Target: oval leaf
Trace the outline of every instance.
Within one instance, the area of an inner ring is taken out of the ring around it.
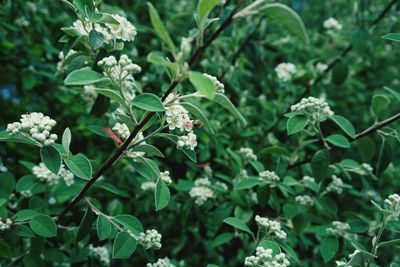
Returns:
[[[120,259],[129,258],[135,250],[137,246],[137,242],[136,241],[129,233],[125,232],[120,232],[117,236],[115,240],[114,240],[112,257],[116,259]]]
[[[349,142],[343,135],[338,134],[334,134],[329,136],[326,138],[326,141],[334,145],[339,147],[346,148],[350,147],[350,143]]]
[[[100,241],[107,239],[110,236],[112,228],[111,229],[111,224],[104,215],[100,214],[97,219],[96,226],[98,236]]]
[[[337,115],[332,115],[334,116],[330,116],[330,119],[336,123],[343,131],[351,137],[354,137],[355,135],[355,130],[351,122],[344,117]]]
[[[57,150],[54,147],[50,146],[45,146],[41,148],[40,153],[41,158],[43,162],[49,170],[55,174],[58,174],[61,164],[62,161],[61,156]]]
[[[91,178],[92,172],[92,167],[90,161],[83,155],[80,154],[73,156],[65,160],[65,162],[68,167],[76,176],[87,180]]]
[[[82,69],[81,69],[73,71],[68,75],[64,81],[65,86],[66,85],[85,85],[92,84],[104,81],[109,79],[106,78],[101,74],[90,69],[86,68]]]
[[[160,112],[164,111],[164,107],[161,101],[156,95],[148,93],[144,93],[142,94],[137,96],[132,100],[132,104],[133,106],[147,111],[156,112]]]
[[[158,211],[164,208],[168,205],[170,197],[170,192],[168,187],[162,179],[158,179],[157,184],[156,182],[155,197],[155,201],[156,211]]]
[[[38,235],[44,237],[48,238],[51,237],[55,237],[57,234],[57,229],[56,225],[52,219],[52,218],[46,215],[36,215],[30,222],[30,226],[33,232]]]

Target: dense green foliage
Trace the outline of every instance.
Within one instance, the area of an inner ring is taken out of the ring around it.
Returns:
[[[150,267],[209,266],[307,266],[400,266],[400,200],[398,119],[400,98],[398,65],[400,34],[398,15],[400,7],[397,0],[271,1],[231,0],[163,1],[77,0],[48,1],[0,0],[0,233],[0,266],[146,266]],[[18,124],[22,114],[29,124]],[[280,263],[272,264],[269,255]],[[39,120],[43,125],[31,123]]]

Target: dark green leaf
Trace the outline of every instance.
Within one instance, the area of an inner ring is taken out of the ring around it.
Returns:
[[[51,146],[45,146],[41,148],[40,153],[41,159],[48,169],[55,174],[58,174],[62,161],[60,153],[53,147]]]

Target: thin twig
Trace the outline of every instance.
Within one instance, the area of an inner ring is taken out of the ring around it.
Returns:
[[[380,129],[400,119],[400,113],[397,114],[381,122],[376,123],[366,129],[355,136],[355,137],[350,140],[350,142],[353,142],[362,138],[363,137],[374,133]],[[292,169],[303,165],[310,162],[311,161],[311,157],[307,157],[307,158],[301,161],[298,161],[289,165],[287,169]],[[337,149],[337,147],[331,147],[327,150],[331,151],[335,149]]]
[[[97,180],[103,174],[114,165],[127,149],[129,145],[136,136],[150,120],[155,114],[154,112],[149,112],[135,127],[126,140],[118,149],[101,167],[90,179],[79,193],[65,208],[59,216],[60,222],[68,212],[82,199]],[[245,0],[239,0],[235,8],[226,19],[212,35],[206,40],[204,44],[199,47],[198,48],[191,57],[188,62],[189,67],[193,66],[197,60],[204,51],[233,21],[233,17],[236,13],[240,6]],[[180,77],[174,79],[166,91],[161,98],[162,103],[180,82]]]

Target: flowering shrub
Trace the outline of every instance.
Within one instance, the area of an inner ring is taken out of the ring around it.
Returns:
[[[2,75],[0,91],[2,110],[0,129],[0,266],[145,266],[150,267],[217,266],[359,266],[400,266],[400,208],[397,122],[400,118],[397,63],[399,35],[397,23],[396,0],[354,4],[341,1],[310,3],[303,1],[232,1],[210,0],[188,1],[102,1],[98,0],[28,1],[7,1],[0,7],[2,22],[0,48]]]

